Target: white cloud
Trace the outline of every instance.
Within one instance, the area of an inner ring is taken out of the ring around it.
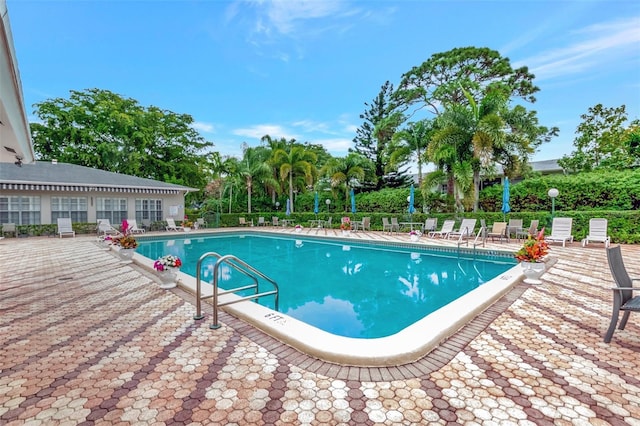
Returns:
[[[244,128],[234,129],[232,133],[239,136],[249,137],[259,139],[268,134],[273,139],[285,138],[286,139],[298,139],[298,136],[290,132],[280,125],[268,124],[261,124]]]
[[[347,154],[348,149],[353,147],[352,139],[344,138],[335,138],[333,139],[314,139],[310,141],[313,144],[319,144],[323,146],[327,151],[333,155],[339,156],[343,156]]]
[[[215,127],[211,124],[202,122],[195,121],[192,125],[193,128],[201,132],[209,133],[213,133],[215,131]]]
[[[548,51],[536,56],[520,61],[515,66],[526,64],[538,79],[546,79],[561,76],[586,72],[599,66],[610,66],[615,63],[629,60],[639,62],[640,26],[640,17],[632,17],[625,19],[592,25],[573,33],[576,38],[581,38],[570,45]]]
[[[292,126],[302,128],[306,132],[314,132],[329,133],[331,134],[335,132],[331,132],[327,123],[317,122],[310,120],[301,120],[296,122],[292,123]]]

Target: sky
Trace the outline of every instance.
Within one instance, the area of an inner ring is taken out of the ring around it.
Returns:
[[[223,155],[241,156],[243,144],[257,146],[264,135],[323,145],[333,156],[345,156],[363,120],[359,118],[387,80],[396,88],[404,73],[438,53],[466,46],[487,47],[510,59],[513,67],[527,66],[536,77],[534,82],[540,89],[535,103],[525,105],[538,113],[540,125],[560,128],[560,135],[538,149],[532,161],[555,159],[571,153],[580,116],[599,103],[611,108],[625,104],[629,120],[640,118],[640,0],[573,1],[513,0],[472,1],[452,0],[393,1],[267,0],[217,1],[103,0],[6,0],[28,118],[37,123],[33,105],[49,99],[69,97],[71,90],[106,89],[144,105],[193,116],[196,130]]]

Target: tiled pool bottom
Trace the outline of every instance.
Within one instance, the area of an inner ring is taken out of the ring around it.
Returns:
[[[421,358],[477,315],[494,303],[515,285],[522,275],[521,268],[516,265],[510,269],[398,332],[387,337],[366,339],[344,337],[326,332],[287,315],[252,302],[246,302],[225,306],[224,310],[298,350],[321,360],[343,365],[362,366],[392,366],[406,364]],[[194,294],[196,293],[196,279],[186,274],[179,272],[179,285]],[[136,253],[135,262],[150,269],[153,261]],[[205,297],[211,295],[211,287],[203,283],[202,292]],[[220,296],[220,303],[237,298],[232,295]],[[449,248],[434,246],[434,251],[458,251]],[[380,242],[385,246],[401,246],[396,243]],[[210,304],[203,304],[204,310],[210,312],[212,308]],[[472,255],[473,251],[461,248],[465,255]],[[501,255],[494,250],[490,255],[496,257]],[[344,242],[353,242],[350,238]],[[413,247],[406,244],[401,247]]]
[[[554,245],[551,252],[560,260],[538,286],[516,285],[506,296],[421,360],[396,367],[349,367],[323,362],[300,353],[225,313],[221,317],[223,328],[212,334],[207,322],[193,322],[193,305],[172,292],[159,289],[152,275],[121,263],[114,255],[94,249],[93,240],[79,238],[66,240],[29,238],[0,240],[0,255],[12,259],[10,268],[0,268],[0,325],[0,423],[12,425],[31,424],[235,424],[242,425],[337,424],[387,425],[410,424],[610,424],[638,425],[640,392],[640,321],[632,316],[625,330],[617,330],[610,345],[601,342],[610,318],[612,282],[601,247],[580,248],[578,243],[563,249]],[[625,246],[622,250],[632,275],[640,277],[640,246]],[[518,244],[496,245],[497,249],[515,248]],[[381,235],[372,234],[371,238],[398,238]]]

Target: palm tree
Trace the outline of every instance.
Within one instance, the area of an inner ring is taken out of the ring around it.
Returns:
[[[248,199],[247,202],[247,212],[251,214],[251,199],[255,182],[263,183],[271,179],[272,179],[271,168],[267,161],[268,159],[268,151],[262,147],[250,147],[244,149],[243,159],[238,164],[237,174],[241,176],[246,186]]]
[[[423,179],[422,168],[425,160],[424,155],[434,129],[432,120],[425,119],[417,122],[410,122],[405,129],[393,135],[392,139],[392,143],[389,148],[391,152],[390,163],[397,167],[413,158],[416,160],[418,167],[418,185],[421,185]]]
[[[284,149],[280,148],[275,151],[272,156],[274,163],[278,166],[280,179],[282,181],[288,181],[288,191],[291,202],[291,212],[294,212],[293,194],[294,188],[304,190],[307,185],[312,185],[317,173],[315,166],[317,156],[313,152],[306,150],[303,146],[292,141],[288,147]]]
[[[332,190],[344,189],[346,202],[345,206],[349,204],[350,189],[359,184],[366,175],[366,171],[371,165],[370,161],[360,154],[353,152],[342,158],[332,158],[321,171],[321,174],[328,177],[330,181]]]
[[[501,90],[491,90],[478,105],[467,91],[463,89],[468,101],[468,105],[454,104],[447,106],[445,110],[437,119],[439,129],[434,134],[435,148],[431,155],[442,156],[442,150],[448,153],[451,176],[456,175],[456,187],[460,188],[465,195],[471,187],[469,180],[469,172],[472,178],[473,198],[473,210],[477,211],[478,207],[480,180],[481,171],[493,167],[494,149],[504,146],[506,125],[501,115],[507,110],[506,99]],[[460,200],[456,195],[456,205],[460,207]]]

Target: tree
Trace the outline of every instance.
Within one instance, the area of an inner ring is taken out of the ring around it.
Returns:
[[[399,171],[390,164],[390,156],[387,146],[391,141],[393,136],[404,119],[401,113],[395,111],[395,107],[391,100],[393,93],[393,85],[388,81],[382,86],[378,95],[371,104],[365,103],[367,109],[360,117],[364,122],[356,132],[356,137],[354,138],[355,148],[352,150],[362,155],[374,164],[373,175],[367,176],[366,182],[362,186],[378,190],[385,186],[397,186],[397,182],[404,183],[403,175],[406,171]]]
[[[534,75],[528,72],[527,66],[513,69],[508,58],[503,58],[498,52],[488,48],[464,47],[432,55],[428,60],[404,74],[398,89],[393,96],[393,101],[405,110],[415,105],[417,110],[425,108],[434,115],[439,115],[445,105],[468,103],[465,89],[477,103],[495,86],[499,85],[507,89],[506,99],[519,98],[529,102],[536,102],[533,94],[540,89],[533,85]]]
[[[408,123],[407,127],[399,132],[394,134],[392,138],[392,142],[389,147],[391,163],[399,166],[404,165],[413,158],[416,162],[418,167],[418,185],[421,185],[423,180],[423,174],[422,170],[425,159],[424,155],[434,130],[433,120],[425,119],[417,122],[412,122]]]
[[[586,114],[581,115],[582,122],[578,126],[576,130],[577,137],[574,141],[575,151],[569,156],[564,156],[558,163],[564,168],[571,171],[589,171],[599,168],[617,169],[630,167],[635,163],[631,145],[626,137],[624,123],[628,120],[625,105],[615,108],[606,108],[601,103],[589,108]]]
[[[189,115],[176,113],[154,107],[143,108],[134,99],[124,98],[107,90],[90,89],[83,91],[71,91],[69,99],[58,98],[37,103],[34,113],[43,122],[30,124],[36,157],[41,160],[56,159],[63,162],[199,188],[204,188],[209,179],[210,148],[214,145],[204,140],[192,126],[193,118]]]
[[[288,187],[289,199],[292,201],[290,207],[292,212],[294,211],[293,194],[294,188],[304,191],[307,185],[312,185],[317,174],[315,163],[317,159],[315,153],[307,150],[300,144],[296,144],[293,139],[285,149],[277,149],[273,154],[274,163],[279,167],[279,176],[281,181],[288,181]]]
[[[345,206],[349,204],[350,189],[360,185],[366,174],[367,171],[372,163],[360,154],[352,152],[343,158],[334,158],[329,161],[321,171],[321,174],[325,176],[329,179],[332,192],[343,188],[345,197]]]
[[[268,162],[270,152],[263,147],[245,147],[242,160],[238,162],[236,173],[243,179],[247,192],[247,213],[252,213],[251,201],[255,182],[263,183],[269,180],[273,181],[273,176],[271,172],[271,168]]]

